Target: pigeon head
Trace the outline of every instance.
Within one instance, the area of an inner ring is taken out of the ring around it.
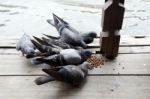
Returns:
[[[88,44],[93,42],[93,38],[91,37],[84,37],[84,41],[87,45]]]
[[[96,36],[98,35],[94,32],[89,32],[84,34],[83,33],[83,38],[85,43],[88,44],[93,42],[94,38],[98,37]]]
[[[83,60],[86,60],[91,57],[92,53],[91,51],[87,50],[82,50],[81,53],[82,58],[83,56]]]
[[[90,31],[92,32],[88,32],[88,36],[94,38],[98,37],[97,36],[96,32]]]

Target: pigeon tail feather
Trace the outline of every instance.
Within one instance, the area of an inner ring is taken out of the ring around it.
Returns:
[[[41,76],[43,77],[38,77],[35,81],[35,82],[37,85],[41,85],[47,83],[51,81],[54,81],[56,79],[50,76]]]

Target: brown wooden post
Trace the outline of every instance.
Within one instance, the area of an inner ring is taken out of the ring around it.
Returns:
[[[105,4],[102,11],[103,11],[102,14],[102,31],[100,39],[100,45],[101,47],[100,52],[105,56],[110,59],[111,59],[115,58],[118,54],[119,44],[120,40],[120,36],[119,32],[122,27],[123,20],[125,8],[124,7],[124,0],[105,0]]]

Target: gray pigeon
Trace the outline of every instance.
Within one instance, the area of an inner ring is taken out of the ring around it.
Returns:
[[[19,52],[19,49],[22,53],[24,56],[24,54],[28,57],[32,56],[32,54],[33,56],[35,52],[35,48],[31,41],[30,36],[26,34],[24,34],[20,39],[17,44],[16,47],[16,48]]]
[[[53,16],[56,29],[60,35],[60,39],[65,42],[71,45],[76,46],[80,46],[84,48],[88,47],[87,46],[83,39],[80,35],[80,33],[76,31],[77,32],[73,31],[70,31],[72,30],[68,29],[64,23],[64,21],[63,23],[60,19],[59,21],[59,17],[58,19],[54,13]]]
[[[96,39],[97,35],[95,32],[82,33],[78,31],[69,25],[69,23],[60,18],[54,14],[53,13],[54,21],[57,20],[55,21],[59,20],[59,22],[60,22],[68,29],[74,33],[76,33],[76,35],[80,35],[83,39],[83,41],[87,44],[92,43],[95,37]],[[46,21],[53,26],[56,27],[57,31],[58,30],[57,25],[54,24],[56,23],[49,19]],[[59,38],[58,36],[57,38]],[[61,36],[61,35],[60,34],[60,36]]]
[[[45,34],[43,34],[49,38],[42,37],[42,40],[48,44],[56,48],[61,49],[70,49],[71,48],[79,50],[84,48],[81,47],[79,46],[73,46],[69,44],[66,43],[60,39],[56,39],[54,36],[54,38],[48,35]]]
[[[54,39],[54,40],[53,39],[48,39],[43,37],[43,36],[42,39],[39,38],[38,37],[33,36],[36,39],[36,41],[38,41],[41,45],[50,46],[54,48],[57,48],[57,49],[64,49],[62,47],[67,47],[67,48],[70,48],[70,47],[68,47],[69,45],[68,44],[67,45],[65,45],[66,43],[63,43],[61,42],[59,43],[59,42],[57,42],[57,40]],[[33,44],[37,45],[37,44],[35,44],[36,42],[34,41],[34,43]],[[64,44],[64,45],[60,45],[60,44]],[[60,45],[60,46],[59,45]],[[68,45],[68,46],[67,45]]]
[[[49,39],[44,37],[41,38],[43,39],[41,39],[37,37],[33,36],[36,40],[37,41],[42,45],[48,46],[49,48],[49,46],[53,47],[53,50],[55,48],[60,50],[64,49],[68,49],[73,48],[78,50],[83,49],[82,47],[78,46],[75,47],[66,43],[62,41],[60,40],[62,39],[57,39],[54,37],[49,36],[45,34],[42,34],[49,37]],[[35,44],[36,42],[32,40],[30,41],[33,41],[33,45],[34,43],[37,48],[40,46],[37,46],[37,44]]]
[[[42,37],[43,41],[44,41],[49,44],[49,43],[52,44],[53,44],[62,48],[63,49],[67,49],[72,48],[74,47],[62,41],[60,40],[62,39],[54,39],[49,37],[49,38]]]
[[[42,56],[48,56],[56,54],[59,54],[61,49],[55,48],[51,46],[43,45],[42,45],[39,43],[33,40],[30,41],[34,44],[34,46],[42,53],[37,55],[37,56],[41,55]]]
[[[89,44],[93,42],[95,40],[93,39],[97,37],[97,34],[94,32],[89,32],[87,33],[82,33],[80,34],[86,44]]]
[[[44,69],[42,70],[50,76],[48,76],[40,77],[35,80],[35,82],[38,86],[39,85],[52,81],[56,80],[65,82],[74,85],[72,86],[77,86],[81,84],[86,77],[88,73],[89,64],[86,62],[83,63],[77,66],[76,65],[72,65],[60,66],[55,68],[49,69]]]
[[[58,66],[62,65],[60,66],[71,65],[78,65],[82,63],[87,60],[87,59],[91,57],[92,53],[91,51],[87,50],[82,50],[68,49],[63,49],[65,50],[61,50],[59,54],[57,54],[50,56],[46,57],[36,58],[36,60],[41,62],[44,63],[49,64],[51,66]]]

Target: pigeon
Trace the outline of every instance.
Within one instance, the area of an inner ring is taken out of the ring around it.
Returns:
[[[48,37],[50,38],[41,37],[43,38],[41,39],[37,37],[33,36],[41,45],[52,46],[50,47],[56,48],[61,50],[62,49],[67,49],[71,48],[78,49],[83,49],[81,47],[77,46],[75,47],[66,43],[62,41],[60,40],[62,39],[56,39],[55,37],[49,36],[45,34],[42,34]]]
[[[82,37],[79,35],[80,33],[76,31],[72,31],[65,26],[67,25],[63,23],[65,22],[62,22],[54,13],[53,15],[55,27],[58,32],[60,36],[60,39],[65,42],[71,45],[76,46],[80,46],[84,48],[88,47],[87,46],[85,42],[84,42]]]
[[[53,47],[61,49],[68,49],[73,48],[78,50],[83,49],[82,47],[78,46],[73,46],[69,44],[66,43],[60,39],[55,39],[55,36],[54,38],[48,35],[44,34],[46,36],[50,38],[48,38],[42,37],[43,41],[47,43],[48,44],[53,45]]]
[[[82,33],[78,31],[69,25],[69,23],[60,18],[54,14],[53,15],[55,21],[56,19],[60,21],[65,27],[74,33],[76,33],[76,35],[80,35],[83,39],[83,41],[87,44],[92,43],[95,37],[96,39],[97,35],[95,32]],[[54,24],[56,23],[49,19],[46,21],[53,26],[57,28],[57,25]],[[61,37],[55,37],[53,38],[57,38],[57,39]],[[51,37],[52,37],[52,36],[51,35]]]
[[[61,50],[59,54],[57,54],[46,57],[42,58],[44,57],[36,58],[36,60],[41,62],[44,63],[45,63],[53,67],[59,66],[62,65],[60,66],[71,65],[78,65],[82,63],[87,60],[87,59],[91,57],[92,53],[91,51],[87,50],[83,49],[85,50],[66,49],[62,50]]]
[[[16,46],[16,49],[19,51],[21,51],[23,56],[26,55],[27,58],[33,56],[35,52],[35,47],[32,43],[30,37],[30,36],[25,33],[23,33],[25,34],[21,37]]]
[[[93,42],[94,40],[95,37],[96,39],[97,35],[95,32],[87,32],[89,33],[84,33],[80,34],[86,44],[89,44]]]
[[[62,39],[54,39],[49,37],[49,38],[42,37],[43,41],[44,41],[49,44],[49,43],[52,44],[53,44],[63,49],[65,49],[74,48],[74,47],[62,41],[60,40]]]
[[[41,45],[50,46],[54,48],[57,48],[57,49],[64,49],[62,47],[55,44],[59,44],[59,43],[57,43],[57,41],[51,39],[44,38],[43,36],[42,39],[39,38],[38,37],[33,36],[35,40],[36,39],[36,41],[38,41]],[[35,44],[36,42],[34,41],[34,43],[33,44],[37,45],[37,44]],[[62,43],[63,44],[63,43]],[[62,45],[63,46],[63,45]],[[64,46],[65,46],[65,45]]]
[[[52,47],[52,46],[43,45],[33,40],[30,41],[34,44],[34,46],[42,53],[37,55],[37,56],[41,56],[39,55],[44,56],[48,56],[56,54],[59,54],[60,53],[60,49]]]
[[[83,62],[83,63],[77,66],[76,65],[72,65],[60,66],[55,68],[47,69],[42,69],[43,71],[49,75],[50,76],[45,76],[37,78],[35,81],[36,84],[39,85],[52,81],[56,80],[68,83],[73,85],[74,86],[79,86],[83,81],[86,77],[88,73],[89,63],[87,62]]]

